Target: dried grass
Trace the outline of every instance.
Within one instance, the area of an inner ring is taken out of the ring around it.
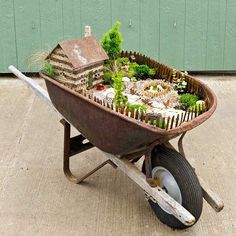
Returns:
[[[40,70],[44,67],[46,60],[47,55],[48,57],[49,51],[43,50],[39,51],[38,51],[34,53],[29,57],[26,60],[26,65],[28,69],[31,69],[36,67],[39,71]]]

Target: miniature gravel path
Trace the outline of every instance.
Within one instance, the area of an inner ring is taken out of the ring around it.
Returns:
[[[199,222],[193,227],[183,231],[174,231],[158,221],[151,210],[140,189],[120,171],[107,166],[92,176],[83,185],[74,185],[67,181],[62,172],[63,129],[59,121],[59,116],[37,98],[18,80],[0,79],[0,235],[68,235],[91,236],[110,235],[139,236],[194,235],[198,236],[235,235],[236,229],[236,103],[236,78],[230,77],[201,77],[213,88],[218,98],[218,109],[211,119],[189,133],[186,137],[185,143],[186,155],[201,176],[223,199],[225,203],[225,207],[222,212],[217,214],[204,202],[204,209]],[[95,148],[81,154],[79,158],[74,158],[72,163],[75,167],[75,171],[85,172],[104,160],[99,151]],[[43,80],[38,80],[42,84]]]

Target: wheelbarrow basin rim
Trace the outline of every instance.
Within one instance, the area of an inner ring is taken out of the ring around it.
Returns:
[[[125,120],[136,125],[153,132],[160,134],[164,136],[173,135],[177,135],[190,130],[198,126],[208,119],[214,112],[216,108],[217,104],[217,100],[215,95],[213,91],[204,83],[202,81],[198,80],[191,76],[188,76],[194,81],[204,88],[205,91],[208,95],[211,101],[209,109],[207,111],[193,119],[175,128],[167,130],[147,124],[143,122],[130,117],[124,115],[104,106],[81,94],[71,89],[51,78],[40,72],[40,76],[51,83],[59,87],[64,90],[68,93],[72,94],[80,99],[85,101],[85,102],[89,103],[93,106],[97,107],[101,110],[103,110],[103,111],[119,117],[119,119]],[[50,92],[49,95],[50,97]]]

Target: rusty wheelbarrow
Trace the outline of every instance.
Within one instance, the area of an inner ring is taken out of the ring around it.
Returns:
[[[45,79],[48,92],[41,88],[36,82],[25,76],[13,66],[9,66],[9,70],[31,87],[35,93],[43,99],[50,106],[61,114],[63,118],[61,121],[64,127],[64,162],[63,169],[66,176],[70,181],[78,184],[105,165],[110,163],[113,167],[117,167],[122,171],[144,190],[146,197],[157,217],[164,223],[173,228],[182,229],[194,225],[201,215],[203,202],[203,198],[211,205],[214,210],[218,212],[222,210],[224,205],[222,201],[206,184],[201,178],[197,176],[194,169],[185,158],[182,140],[187,131],[199,125],[210,117],[215,110],[216,106],[216,98],[213,92],[206,85],[192,77],[188,75],[186,78],[191,89],[201,95],[206,103],[207,111],[201,115],[172,129],[167,130],[151,126],[121,114],[108,108],[96,101],[91,100],[86,94],[81,94],[77,93],[54,80],[42,74],[40,75]],[[73,175],[70,169],[70,157],[87,150],[93,147],[97,147],[106,155],[107,160],[82,177],[78,178]],[[168,79],[169,72],[169,68],[150,59],[149,64],[154,67],[158,67],[161,76]],[[178,152],[168,141],[179,136],[178,147]],[[71,125],[71,124],[81,133],[72,138],[70,132]],[[144,157],[143,165],[141,169],[137,167],[135,163]],[[139,55],[135,55],[138,59],[143,60]],[[123,52],[124,56],[127,56],[128,52]]]

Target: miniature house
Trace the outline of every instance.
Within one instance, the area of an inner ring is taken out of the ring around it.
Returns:
[[[64,84],[68,87],[78,91],[84,88],[88,88],[88,82],[92,80],[93,85],[100,83],[103,73],[103,67],[104,63],[108,58],[107,54],[103,49],[100,44],[94,36],[88,36],[81,39],[65,41],[58,44],[56,48],[53,49],[46,59],[54,68],[55,72],[55,76],[54,78]]]

